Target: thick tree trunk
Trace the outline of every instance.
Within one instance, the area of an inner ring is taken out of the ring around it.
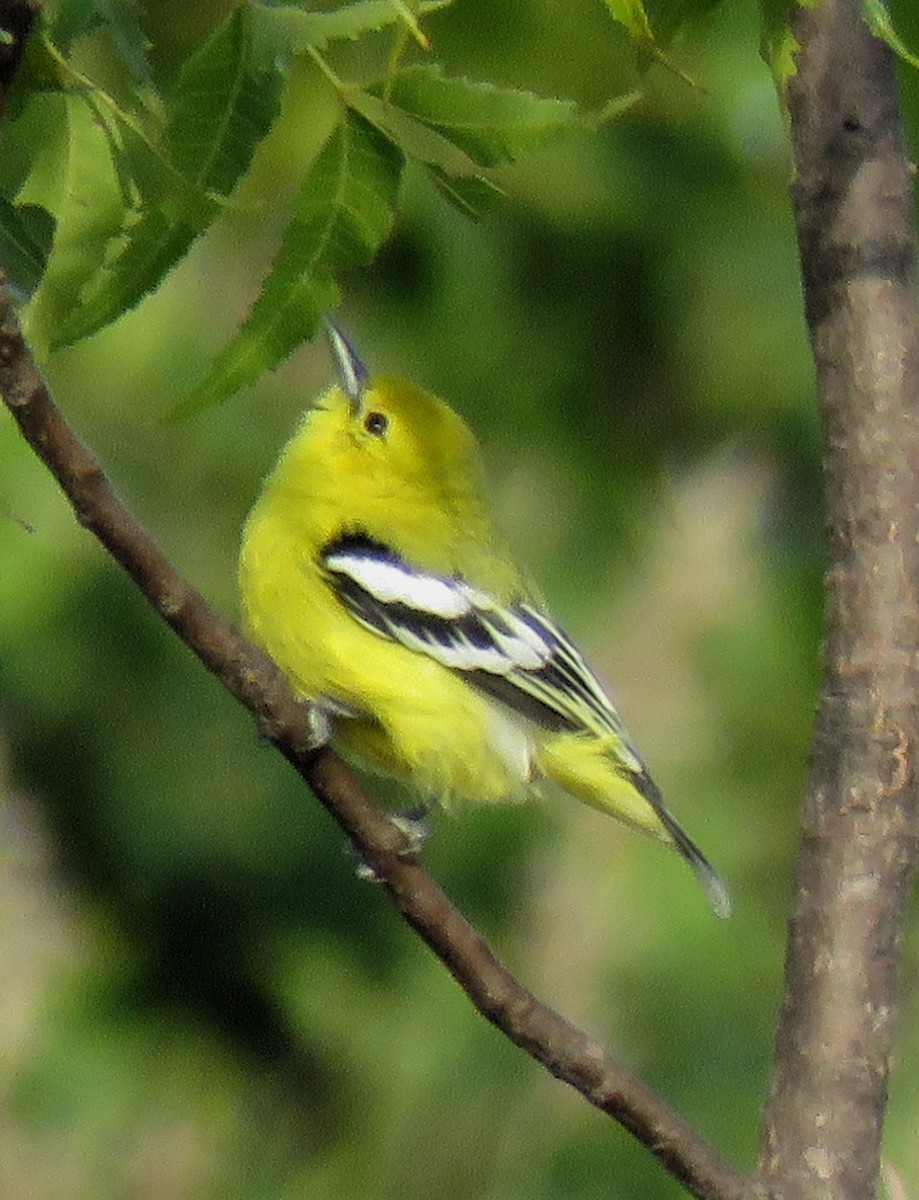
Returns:
[[[865,1200],[874,1194],[887,1092],[899,954],[906,904],[913,880],[917,842],[917,785],[919,602],[919,328],[916,313],[912,190],[890,51],[864,26],[858,0],[826,0],[815,10],[800,10],[795,25],[802,52],[788,92],[795,170],[792,193],[824,436],[827,554],[823,685],[813,744],[786,966],[785,998],[776,1041],[776,1067],[765,1114],[761,1177],[784,1200]]]

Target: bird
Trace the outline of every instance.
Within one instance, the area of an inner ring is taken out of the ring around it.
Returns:
[[[727,917],[732,906],[727,886],[670,812],[607,692],[517,564],[490,516],[478,443],[468,425],[445,401],[403,379],[370,373],[341,329],[329,319],[326,328],[339,379],[313,402],[264,483],[244,525],[239,556],[239,585],[244,629],[285,674],[296,696],[310,704],[319,734],[347,757],[412,785],[425,806],[460,800],[490,804],[524,799],[551,786],[674,847],[694,872],[715,915]]]

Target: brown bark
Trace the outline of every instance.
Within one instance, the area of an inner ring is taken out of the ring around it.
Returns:
[[[896,977],[905,910],[914,876],[917,841],[917,649],[919,636],[919,332],[916,310],[912,193],[891,54],[862,23],[858,0],[827,0],[818,9],[797,14],[798,73],[788,84],[795,174],[792,192],[824,438],[827,551],[823,688],[815,727],[786,963],[785,997],[777,1035],[775,1072],[765,1112],[761,1178],[785,1200],[868,1200],[877,1179],[896,1001]]]
[[[501,1031],[556,1076],[578,1090],[593,1105],[617,1119],[694,1195],[722,1200],[739,1200],[746,1182],[687,1123],[606,1050],[530,994],[501,966],[483,939],[414,860],[400,856],[404,837],[370,800],[346,765],[329,749],[309,750],[310,729],[305,706],[295,701],[281,675],[182,579],[117,497],[96,460],[69,427],[53,403],[24,342],[6,290],[0,288],[0,393],[31,446],[57,479],[72,504],[77,519],[94,534],[137,585],[147,600],[202,662],[254,715],[263,734],[273,741],[356,846],[363,860],[373,866],[397,908],[452,973],[478,1010]]]
[[[178,575],[116,497],[99,466],[58,413],[24,344],[8,296],[0,293],[0,391],[26,437],[68,494],[76,514],[135,581],[152,606],[255,718],[380,875],[395,905],[457,979],[481,1013],[543,1065],[629,1129],[688,1190],[701,1197],[736,1198],[770,1192],[786,1200],[869,1200],[876,1180],[895,1007],[896,967],[916,855],[917,617],[919,610],[919,432],[914,411],[919,396],[919,332],[916,320],[911,190],[890,57],[861,22],[858,0],[826,0],[819,9],[798,13],[799,72],[788,87],[796,173],[793,196],[825,441],[828,553],[823,692],[816,725],[787,958],[785,999],[776,1040],[776,1068],[766,1107],[760,1172],[754,1181],[731,1169],[689,1126],[607,1052],[532,996],[497,962],[486,944],[413,859],[401,857],[402,836],[371,802],[343,763],[328,750],[310,751],[308,719],[276,671]],[[10,15],[28,25],[33,5],[0,0],[0,24]],[[0,103],[15,64],[15,47],[0,56]]]

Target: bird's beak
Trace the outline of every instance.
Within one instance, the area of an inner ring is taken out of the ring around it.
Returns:
[[[360,412],[365,386],[369,378],[369,372],[344,334],[330,318],[326,317],[325,322],[327,334],[338,374],[341,386],[351,403],[352,414],[356,416]]]

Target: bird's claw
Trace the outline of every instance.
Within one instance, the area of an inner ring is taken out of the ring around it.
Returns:
[[[358,719],[361,715],[358,710],[342,702],[325,695],[321,695],[307,702],[308,721],[310,728],[310,749],[317,750],[327,745],[334,736],[336,719]]]
[[[405,858],[414,857],[430,837],[431,831],[426,819],[426,809],[420,805],[409,809],[389,814],[389,819],[405,839],[405,844],[398,852],[398,856]],[[373,865],[361,860],[355,870],[356,877],[366,882],[379,883],[383,881]],[[354,846],[349,849],[354,853]]]
[[[423,806],[419,805],[408,809],[394,812],[389,815],[390,822],[405,836],[406,844],[399,852],[399,857],[408,857],[416,855],[422,848],[432,833],[426,819],[427,811]]]
[[[309,749],[315,751],[323,748],[331,741],[333,730],[332,716],[327,708],[318,703],[310,703],[307,708],[307,720],[309,728]]]

